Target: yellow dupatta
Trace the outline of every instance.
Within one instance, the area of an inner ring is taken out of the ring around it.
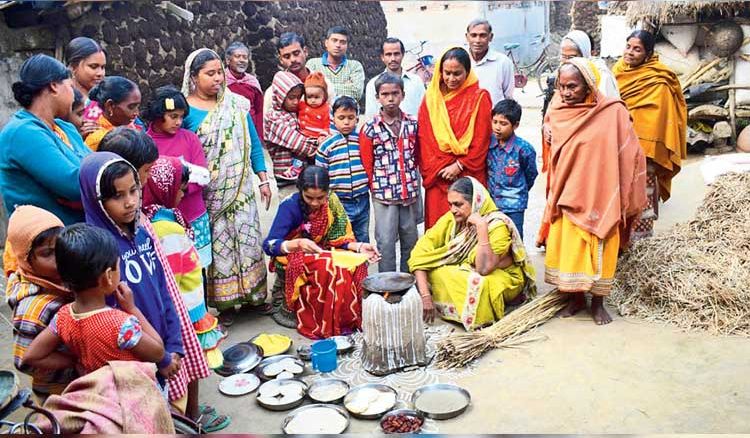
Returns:
[[[441,151],[458,155],[466,155],[474,133],[474,128],[481,99],[478,99],[472,113],[468,127],[460,139],[456,137],[450,123],[450,118],[445,104],[468,88],[478,83],[478,78],[473,70],[469,71],[466,80],[458,89],[443,94],[440,86],[443,80],[442,75],[442,55],[435,68],[435,72],[427,88],[425,96],[425,101],[435,139]]]

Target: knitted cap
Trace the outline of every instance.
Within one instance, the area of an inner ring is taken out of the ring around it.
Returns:
[[[304,82],[304,87],[318,87],[324,90],[326,94],[326,100],[328,95],[327,84],[325,78],[322,72],[311,72],[307,77]]]

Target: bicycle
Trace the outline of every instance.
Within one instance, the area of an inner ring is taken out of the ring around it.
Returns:
[[[554,76],[558,67],[556,57],[549,55],[547,51],[550,45],[546,44],[546,36],[542,34],[536,36],[537,40],[532,42],[530,46],[536,46],[541,44],[545,45],[538,57],[532,63],[524,65],[519,64],[512,51],[520,47],[520,43],[507,43],[503,45],[506,54],[511,60],[514,66],[515,72],[515,88],[523,88],[528,82],[528,77],[531,72],[535,76],[540,90],[544,91],[547,84],[547,78]]]
[[[434,56],[428,54],[426,55],[422,55],[425,44],[429,41],[420,41],[417,47],[407,50],[407,52],[413,54],[417,59],[417,63],[405,71],[410,72],[414,71],[422,80],[425,86],[431,81],[435,65]]]

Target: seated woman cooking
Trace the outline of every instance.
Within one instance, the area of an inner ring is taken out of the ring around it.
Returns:
[[[298,192],[291,195],[282,201],[263,246],[264,251],[273,258],[270,267],[277,275],[274,291],[274,301],[281,301],[279,310],[273,317],[276,322],[284,326],[297,329],[300,334],[313,339],[348,334],[361,327],[361,282],[367,275],[367,262],[377,262],[381,257],[375,246],[368,243],[356,242],[350,222],[342,205],[334,193],[329,192],[329,178],[327,170],[318,166],[309,166],[302,172],[297,181]],[[343,249],[363,254],[362,259],[345,262],[347,253]]]
[[[536,294],[534,268],[526,255],[523,243],[516,228],[511,220],[497,209],[487,189],[473,177],[464,177],[455,181],[448,189],[447,198],[450,209],[420,238],[412,252],[409,262],[410,271],[416,276],[417,287],[423,301],[425,321],[431,322],[436,312],[444,319],[460,323],[468,330],[476,329],[493,323],[503,317],[506,302],[521,301],[527,296]]]

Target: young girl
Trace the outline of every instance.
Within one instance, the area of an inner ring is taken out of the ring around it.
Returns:
[[[6,292],[7,303],[13,312],[12,319],[15,333],[13,343],[14,366],[20,371],[32,376],[32,390],[42,399],[52,394],[60,394],[71,381],[78,377],[70,358],[60,353],[49,359],[47,368],[33,368],[22,364],[22,360],[30,344],[49,324],[60,308],[73,300],[73,296],[63,284],[57,271],[54,252],[57,236],[63,228],[63,222],[50,212],[34,206],[24,205],[17,208],[10,218],[8,224],[8,241],[11,245],[17,265],[9,276]]]
[[[104,79],[89,92],[89,98],[96,101],[103,112],[97,121],[99,128],[88,135],[84,141],[91,150],[96,151],[102,138],[111,130],[119,126],[126,126],[133,129],[142,129],[136,122],[141,102],[141,94],[137,85],[128,79],[120,76],[111,76]]]
[[[60,232],[55,249],[55,254],[60,278],[72,290],[75,297],[74,302],[64,305],[55,316],[47,328],[34,340],[23,358],[23,364],[45,368],[52,358],[60,355],[56,351],[62,344],[71,352],[81,373],[85,375],[95,371],[113,360],[159,362],[164,354],[164,346],[161,339],[134,303],[133,293],[125,283],[120,283],[119,250],[113,237],[104,230],[85,224],[75,224]],[[106,306],[105,298],[114,294],[121,310]]]
[[[183,94],[174,87],[170,86],[157,88],[145,111],[143,117],[150,123],[147,133],[154,141],[161,155],[178,157],[186,162],[203,168],[207,168],[207,160],[200,140],[196,134],[189,130],[182,128],[183,118],[189,114],[189,106]],[[200,257],[201,265],[208,268],[212,261],[211,237],[209,219],[203,196],[203,187],[196,183],[189,183],[183,199],[177,206],[184,216],[193,232],[193,241]]]
[[[217,347],[226,335],[218,328],[218,319],[207,311],[204,298],[202,275],[202,267],[196,250],[191,240],[192,229],[177,207],[188,189],[189,169],[177,158],[163,156],[157,160],[151,170],[151,176],[144,188],[143,197],[143,211],[151,222],[165,252],[183,297],[200,343],[205,353],[208,364],[212,369],[223,365],[223,355]]]
[[[120,267],[125,281],[133,291],[135,305],[141,310],[163,341],[165,352],[162,359],[157,364],[160,374],[167,379],[178,373],[184,352],[178,317],[168,291],[163,267],[156,256],[153,242],[147,232],[139,224],[140,190],[137,173],[134,167],[115,154],[108,152],[99,152],[89,155],[82,163],[80,177],[81,192],[87,223],[109,231],[115,238],[119,247]]]
[[[74,88],[74,98],[70,113],[62,119],[72,124],[77,129],[79,133],[83,134],[82,130],[84,123],[83,115],[85,108],[84,102],[84,98],[81,92]]]

